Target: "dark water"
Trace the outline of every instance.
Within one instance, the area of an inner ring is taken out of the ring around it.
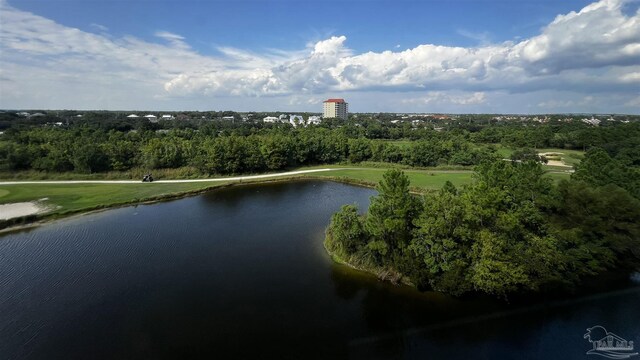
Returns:
[[[118,209],[57,222],[26,232],[6,235],[0,238],[0,359],[132,359],[303,358],[528,359],[574,359],[599,358],[585,355],[592,345],[582,338],[587,327],[600,325],[640,346],[640,288],[633,284],[622,290],[535,306],[511,305],[492,300],[461,300],[434,293],[419,293],[409,288],[395,287],[331,262],[322,246],[324,229],[330,217],[341,205],[354,202],[365,208],[373,191],[329,182],[300,182],[285,184],[238,187],[171,202]]]

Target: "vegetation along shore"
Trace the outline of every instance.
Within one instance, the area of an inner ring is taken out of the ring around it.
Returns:
[[[410,179],[400,170],[394,169],[387,171],[377,187],[379,195],[372,198],[367,214],[361,216],[356,205],[346,205],[333,216],[326,232],[325,247],[335,260],[375,274],[384,279],[416,285],[419,289],[431,289],[455,295],[477,292],[504,297],[517,293],[573,290],[595,276],[608,271],[626,277],[640,268],[640,204],[638,188],[629,188],[621,177],[616,181],[606,169],[596,166],[607,154],[600,149],[589,152],[570,180],[562,180],[556,185],[546,176],[539,162],[486,162],[477,166],[470,184],[458,188],[448,181],[438,192],[430,192],[421,197],[410,195]]]

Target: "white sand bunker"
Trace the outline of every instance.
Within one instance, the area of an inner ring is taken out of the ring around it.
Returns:
[[[39,204],[35,202],[23,202],[19,203],[13,203],[0,205],[0,220],[5,220],[13,218],[18,217],[41,213],[47,211],[46,207]]]
[[[552,158],[547,160],[547,165],[561,167],[573,168],[571,167],[573,166],[565,164],[562,158],[564,154],[565,153],[559,152],[548,152],[544,153],[539,153],[538,155],[547,157],[548,158]]]

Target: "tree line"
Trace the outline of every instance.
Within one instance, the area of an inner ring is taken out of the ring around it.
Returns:
[[[310,128],[304,129],[273,128],[245,133],[183,129],[175,129],[163,131],[108,131],[87,127],[74,127],[69,129],[57,128],[35,128],[7,133],[0,142],[0,168],[6,171],[29,170],[52,172],[67,172],[92,173],[110,171],[126,171],[133,168],[158,169],[167,168],[194,167],[204,174],[236,174],[275,170],[296,166],[346,162],[357,163],[365,161],[396,163],[417,167],[444,165],[474,165],[485,159],[496,157],[495,149],[470,143],[462,137],[446,136],[433,136],[428,139],[416,141],[405,147],[401,147],[388,142],[351,135],[343,129]]]
[[[61,118],[49,114],[31,119],[21,118],[14,114],[2,113],[0,119],[6,128],[0,138],[0,171],[34,170],[38,171],[91,173],[111,171],[190,167],[203,174],[234,174],[286,169],[293,166],[366,161],[394,163],[417,167],[448,165],[471,166],[496,157],[495,144],[513,148],[536,148],[553,147],[583,150],[598,147],[605,151],[609,157],[623,165],[637,165],[640,149],[640,122],[622,123],[617,122],[595,127],[578,122],[522,123],[482,123],[451,120],[442,131],[435,131],[430,124],[392,123],[381,115],[362,116],[348,121],[327,119],[319,126],[295,129],[288,124],[265,124],[258,121],[241,122],[198,120],[149,122],[141,119],[131,120],[105,112],[86,113],[80,118],[71,115]],[[387,140],[405,139],[411,141],[405,146],[400,146]]]

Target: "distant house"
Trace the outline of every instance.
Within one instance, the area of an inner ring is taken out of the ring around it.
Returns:
[[[263,118],[263,122],[266,123],[274,123],[280,120],[279,119],[279,118],[271,116],[266,116],[268,117]]]
[[[30,113],[26,112],[18,112],[17,115],[20,116],[26,117],[30,116]]]
[[[235,119],[234,116],[226,116],[222,117],[222,120],[233,121]]]
[[[304,120],[302,116],[298,115],[290,115],[289,118],[289,123],[290,123],[295,127],[297,127],[299,125],[304,125]]]
[[[309,117],[307,121],[308,124],[314,124],[316,125],[321,123],[322,119],[320,116],[309,116]]]
[[[279,116],[279,120],[282,122],[288,122],[289,120],[289,116],[285,114],[282,114]]]
[[[157,117],[155,115],[149,114],[150,115],[145,115],[144,117],[149,120],[149,121],[153,123],[157,123],[158,121]]]
[[[126,117],[128,118],[139,118],[139,116],[135,114],[131,114]]]
[[[173,115],[172,115],[164,114],[166,115],[162,115],[161,118],[163,120],[172,120],[174,119]]]
[[[601,120],[597,119],[592,116],[592,118],[590,119],[585,118],[581,120],[583,122],[593,126],[598,126],[601,122]]]

